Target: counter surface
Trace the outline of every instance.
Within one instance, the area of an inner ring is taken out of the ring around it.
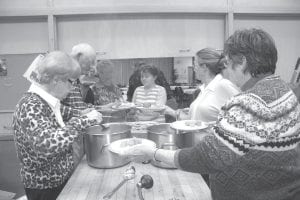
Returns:
[[[211,200],[210,190],[200,174],[190,173],[175,169],[164,169],[155,167],[150,164],[131,163],[122,167],[111,169],[99,169],[88,166],[85,156],[81,161],[58,198],[58,200],[99,200],[103,199],[103,196],[112,190],[117,184],[121,182],[124,171],[131,166],[134,166],[136,170],[136,175],[135,179],[131,180],[126,183],[110,198],[116,200],[137,200],[139,199],[136,186],[142,175],[147,174],[151,175],[154,181],[154,184],[152,188],[148,190],[143,189],[143,195],[145,200]]]

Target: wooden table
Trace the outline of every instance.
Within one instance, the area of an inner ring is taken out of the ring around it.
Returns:
[[[211,200],[210,190],[200,174],[190,173],[175,169],[164,169],[155,167],[150,164],[132,163],[122,167],[111,169],[100,169],[89,167],[84,156],[77,168],[61,193],[57,199],[60,200],[99,200],[103,199],[103,196],[109,192],[122,180],[122,176],[125,170],[131,166],[134,166],[136,170],[136,178],[127,182],[113,195],[111,199],[116,200],[137,200],[139,199],[136,185],[139,181],[142,175],[147,174],[151,175],[154,181],[154,184],[152,188],[148,190],[143,189],[143,195],[145,200]]]

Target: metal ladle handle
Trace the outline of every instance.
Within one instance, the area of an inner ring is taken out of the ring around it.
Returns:
[[[133,175],[129,177],[127,177],[123,175],[123,180],[110,192],[106,194],[103,198],[103,200],[107,200],[111,198],[117,190],[119,190],[120,187],[129,180],[133,179],[135,176],[135,168],[136,167],[132,166],[130,168],[125,171],[129,170],[133,170]]]
[[[138,193],[139,199],[140,200],[144,200],[144,198],[142,194],[142,189],[140,185],[141,184],[137,184]]]
[[[112,191],[106,194],[103,198],[103,200],[107,200],[111,198],[116,191],[128,180],[124,179],[112,190]]]

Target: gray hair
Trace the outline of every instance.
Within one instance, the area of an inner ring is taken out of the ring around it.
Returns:
[[[71,56],[76,60],[79,62],[81,68],[85,70],[89,71],[91,67],[95,66],[96,58],[96,53],[93,47],[90,45],[86,43],[81,43],[74,46],[73,47],[71,52]]]
[[[252,28],[248,29],[239,30],[235,31],[234,34],[229,37],[225,43],[224,53],[232,60],[234,64],[241,64],[243,61],[243,57],[246,57],[247,65],[243,73],[249,72],[253,78],[258,76],[256,75],[270,73],[274,74],[276,69],[277,57],[277,49],[274,41],[270,34],[261,29]]]
[[[113,64],[110,60],[98,60],[96,67],[96,70],[98,74],[100,70],[108,68],[112,69],[114,65]]]
[[[44,59],[41,61],[37,67],[36,71],[37,75],[37,81],[41,84],[47,84],[51,82],[54,78],[65,79],[70,78],[74,79],[78,78],[81,72],[80,66],[79,65],[71,56],[66,53],[59,51],[53,51],[46,55]]]

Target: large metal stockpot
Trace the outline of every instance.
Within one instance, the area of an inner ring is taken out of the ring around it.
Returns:
[[[125,165],[129,163],[129,161],[123,158],[116,154],[109,151],[107,147],[112,142],[117,140],[131,137],[131,126],[123,124],[110,124],[107,129],[100,126],[93,126],[87,129],[85,136],[85,148],[87,160],[88,164],[93,167],[100,168],[114,168],[119,167]]]
[[[192,131],[186,132],[172,129],[169,124],[160,124],[158,125],[154,125],[147,128],[147,138],[155,142],[158,148],[164,149],[173,150],[184,148],[191,147],[195,145],[204,137],[206,133],[203,133],[203,131]],[[152,164],[159,167],[166,168],[173,168],[168,165],[161,162],[151,161]]]
[[[103,123],[118,122],[125,122],[126,120],[128,110],[124,109],[125,110],[115,110],[111,108],[106,108],[104,109],[98,109],[98,110],[103,116],[102,115],[103,121]]]

